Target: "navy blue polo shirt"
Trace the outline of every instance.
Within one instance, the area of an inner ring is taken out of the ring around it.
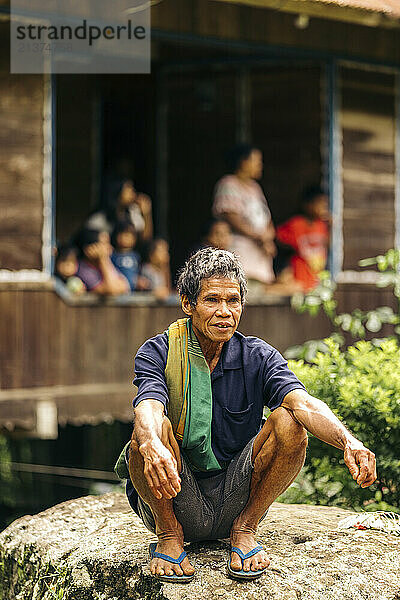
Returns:
[[[262,425],[263,411],[265,405],[272,411],[281,405],[285,396],[291,391],[297,389],[305,389],[303,385],[288,367],[286,361],[278,351],[261,339],[254,337],[247,337],[236,331],[232,338],[224,344],[219,361],[211,374],[211,383],[213,399],[212,432],[212,448],[217,460],[224,463],[231,460],[259,431]],[[135,358],[135,375],[134,384],[139,388],[134,403],[134,407],[144,400],[151,399],[160,401],[168,414],[168,392],[165,376],[168,348],[168,337],[166,332],[148,340],[139,349]]]

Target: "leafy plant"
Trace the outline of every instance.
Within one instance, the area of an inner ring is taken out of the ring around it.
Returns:
[[[15,598],[53,600],[66,600],[77,597],[71,593],[72,576],[69,567],[60,563],[56,567],[45,558],[41,559],[34,545],[28,545],[14,547],[10,549],[0,548],[0,600],[11,600]]]
[[[367,331],[374,333],[378,333],[386,323],[393,326],[393,334],[400,335],[400,249],[391,249],[385,254],[359,261],[360,266],[364,267],[377,266],[378,272],[376,282],[378,288],[391,287],[397,302],[397,313],[389,306],[382,306],[370,311],[363,311],[357,308],[352,313],[337,313],[337,303],[334,297],[336,286],[335,282],[331,280],[329,272],[325,271],[320,274],[320,284],[308,294],[296,293],[292,298],[292,306],[296,311],[314,316],[322,309],[331,321],[337,334],[348,333],[355,339],[361,339],[365,337]],[[301,347],[299,347],[297,357],[301,357]],[[317,350],[324,350],[321,346]]]
[[[325,401],[333,411],[363,443],[377,454],[378,472],[378,482],[369,488],[361,489],[353,480],[344,464],[342,452],[310,437],[310,450],[305,472],[290,494],[295,495],[297,501],[348,506],[356,509],[400,511],[400,372],[398,367],[400,363],[400,346],[394,338],[372,342],[360,341],[343,352],[335,339],[324,339],[325,352],[317,352],[308,365],[303,360],[290,361],[289,365],[311,394]]]
[[[18,484],[11,468],[11,454],[6,437],[1,435],[0,436],[0,506],[13,507],[15,506],[15,489]]]

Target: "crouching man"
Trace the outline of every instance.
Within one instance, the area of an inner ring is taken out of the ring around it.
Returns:
[[[130,504],[149,530],[157,534],[158,542],[150,546],[150,572],[164,581],[187,582],[193,578],[194,570],[184,550],[184,541],[211,540],[230,537],[229,574],[236,579],[254,579],[262,575],[270,563],[265,550],[256,541],[257,525],[265,517],[271,503],[290,486],[304,464],[308,431],[323,441],[343,451],[345,463],[354,479],[363,487],[370,486],[376,478],[375,455],[349,433],[324,402],[310,396],[278,351],[257,337],[246,337],[237,331],[246,296],[246,280],[239,260],[229,252],[207,247],[193,255],[181,271],[178,283],[182,309],[186,317],[170,325],[167,331],[146,341],[138,351],[135,360],[135,383],[139,389],[134,404],[135,419],[133,435],[127,454],[130,478],[127,484],[127,493]],[[272,411],[267,420],[263,419],[264,406]]]

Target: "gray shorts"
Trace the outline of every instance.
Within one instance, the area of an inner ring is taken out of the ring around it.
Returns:
[[[228,538],[234,519],[241,513],[249,498],[253,466],[251,461],[254,438],[248,442],[243,450],[238,453],[229,464],[227,470],[213,476],[202,479],[196,479],[182,455],[181,490],[173,500],[174,512],[183,529],[185,541],[198,541]],[[126,489],[129,502],[144,524],[151,532],[155,533],[155,521],[150,507],[139,497],[130,480],[128,480]]]

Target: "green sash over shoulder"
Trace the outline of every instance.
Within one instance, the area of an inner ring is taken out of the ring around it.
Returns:
[[[165,373],[169,396],[168,411],[168,416],[171,421],[174,433],[184,455],[193,470],[200,471],[220,470],[221,467],[212,450],[211,442],[212,398],[211,380],[210,371],[198,341],[193,331],[190,319],[180,319],[169,326],[168,330],[169,348]],[[129,441],[124,447],[115,466],[116,473],[122,479],[130,478],[125,456]]]
[[[212,400],[211,377],[209,367],[202,352],[200,345],[193,331],[190,319],[178,319],[168,327],[169,348],[165,373],[169,396],[168,413],[176,439],[181,447],[184,455],[193,469],[201,471],[219,470],[221,467],[213,452],[211,443]]]

